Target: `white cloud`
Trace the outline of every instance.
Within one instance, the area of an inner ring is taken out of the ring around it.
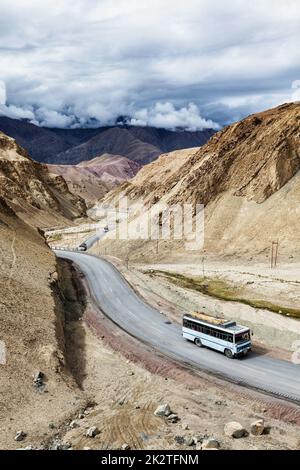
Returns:
[[[190,131],[202,130],[208,128],[219,129],[219,125],[213,121],[205,119],[200,115],[198,107],[193,103],[189,103],[186,107],[176,109],[172,103],[168,102],[159,102],[149,109],[145,108],[135,112],[129,122],[131,125],[150,126],[161,128],[166,128],[170,129],[183,128]]]
[[[6,89],[5,82],[0,80],[0,105],[5,105],[6,103]]]
[[[24,109],[24,108],[13,105],[6,105],[7,98],[6,89],[6,85],[4,81],[0,80],[0,115],[18,119],[27,119],[31,120],[34,119],[34,113],[29,109]]]
[[[57,2],[50,0],[1,0],[0,28],[0,79],[6,82],[7,92],[6,112],[28,115],[34,113],[33,119],[44,125],[66,126],[87,125],[94,119],[101,124],[111,123],[120,115],[129,115],[142,120],[136,113],[147,110],[147,119],[168,122],[170,126],[177,122],[187,122],[188,126],[203,125],[201,116],[191,109],[189,103],[194,103],[205,117],[223,121],[229,120],[242,113],[253,112],[260,103],[268,103],[274,99],[278,105],[287,96],[292,96],[291,82],[300,78],[300,58],[299,39],[300,8],[297,0],[253,0],[249,5],[243,0],[190,0],[186,3],[179,0],[149,0],[61,0]],[[155,112],[156,103],[171,103],[175,110],[168,113]],[[215,103],[223,103],[223,112],[218,114]],[[1,88],[0,104],[6,99]],[[230,103],[235,102],[234,115]],[[263,98],[255,103],[256,95]]]
[[[34,124],[38,124],[42,126],[51,127],[56,127],[61,128],[72,127],[76,121],[75,116],[69,116],[65,114],[60,113],[54,110],[50,110],[45,108],[38,108],[35,112],[35,116],[32,121]]]
[[[7,106],[5,105],[0,105],[0,115],[9,117],[15,119],[25,119],[29,120],[33,122],[35,118],[34,114],[30,109],[26,109],[12,105]]]

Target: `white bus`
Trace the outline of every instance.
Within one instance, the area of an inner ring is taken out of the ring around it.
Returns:
[[[223,353],[229,358],[233,358],[239,356],[245,356],[251,349],[251,333],[249,328],[239,325],[235,322],[216,318],[200,313],[194,313],[190,315],[189,314],[183,315],[183,324],[182,333],[183,337],[197,345],[199,347],[205,346],[209,348],[214,349]]]

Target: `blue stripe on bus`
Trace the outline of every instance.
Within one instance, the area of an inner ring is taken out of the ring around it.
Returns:
[[[210,342],[214,344],[217,344],[221,346],[224,346],[224,344],[220,344],[220,343],[207,338],[211,338],[210,336],[203,333],[201,333],[205,338],[202,338],[206,341]],[[232,343],[228,341],[220,339],[223,343],[226,343],[233,346],[237,345],[239,343]],[[239,347],[239,348],[237,346],[237,349],[240,349],[244,348],[246,346],[251,345],[251,342],[247,342]],[[193,333],[189,333],[189,332],[186,334],[190,334],[200,339],[202,337],[194,333],[194,331],[195,330],[189,330],[193,332]],[[186,326],[185,328],[187,329]]]

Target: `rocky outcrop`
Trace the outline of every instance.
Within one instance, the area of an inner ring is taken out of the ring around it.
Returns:
[[[80,198],[70,193],[66,183],[62,177],[55,176],[51,176],[46,165],[41,164],[36,162],[31,159],[25,150],[21,147],[11,138],[0,132],[0,197],[4,199],[9,206],[19,215],[23,214],[24,218],[30,220],[33,212],[39,211],[43,211],[71,219],[85,215],[86,209],[84,201]]]

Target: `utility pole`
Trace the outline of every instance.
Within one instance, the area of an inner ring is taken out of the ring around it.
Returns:
[[[276,241],[272,241],[271,256],[271,269],[275,268],[277,266],[278,252],[279,242],[278,240]]]

